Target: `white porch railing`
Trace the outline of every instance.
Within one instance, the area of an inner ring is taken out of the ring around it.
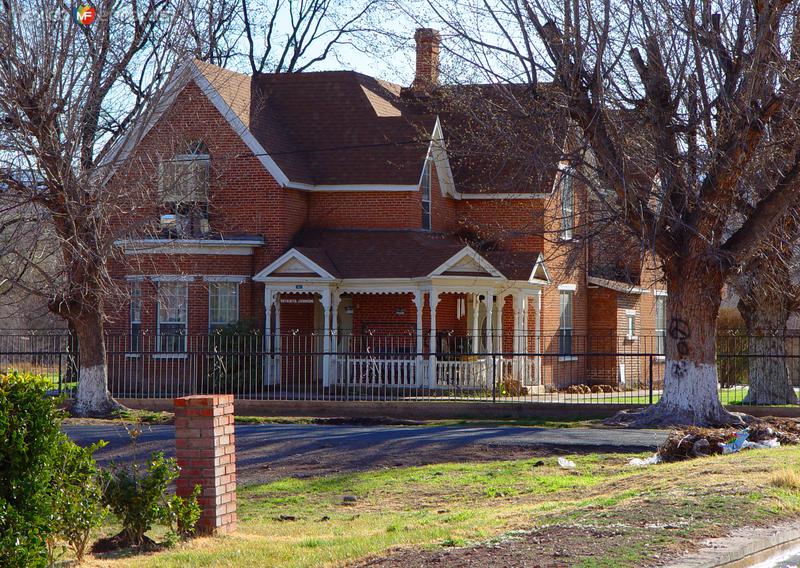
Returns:
[[[416,386],[423,383],[417,380],[418,376],[417,362],[415,358],[386,358],[377,356],[362,358],[339,358],[335,360],[336,372],[332,374],[336,379],[336,383],[350,385],[395,386]]]

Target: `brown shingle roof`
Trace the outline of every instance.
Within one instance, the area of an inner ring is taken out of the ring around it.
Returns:
[[[197,66],[292,182],[323,185],[360,184],[414,185],[418,183],[436,119],[440,118],[456,187],[461,193],[547,193],[551,190],[564,136],[566,122],[546,88],[532,97],[523,86],[499,87],[492,85],[443,86],[428,97],[418,98],[398,85],[350,71],[334,71],[287,74],[261,74],[252,78],[197,61]]]
[[[295,239],[292,247],[297,250],[337,278],[414,278],[427,276],[466,246],[461,240],[451,235],[410,230],[313,230],[302,231]],[[538,257],[538,253],[523,253],[500,251],[479,253],[507,278],[513,280],[527,280]]]
[[[285,173],[294,181],[313,184],[386,184],[417,185],[436,117],[424,113],[410,112],[399,96],[399,86],[389,84],[355,72],[335,71],[291,74],[262,74],[253,78],[250,130]]]

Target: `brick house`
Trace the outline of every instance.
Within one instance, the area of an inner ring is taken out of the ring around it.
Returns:
[[[164,370],[185,375],[192,341],[220,327],[243,321],[263,332],[263,384],[332,386],[362,382],[398,386],[485,386],[489,372],[483,353],[506,352],[493,369],[499,375],[512,374],[529,387],[578,383],[628,383],[642,374],[643,357],[603,358],[603,352],[663,350],[659,339],[642,348],[637,338],[664,335],[664,292],[657,289],[655,272],[637,258],[633,278],[618,279],[595,260],[589,239],[579,238],[591,208],[586,191],[546,149],[564,142],[566,129],[547,119],[531,130],[525,142],[534,149],[536,167],[513,160],[470,159],[464,132],[469,118],[438,99],[439,34],[433,30],[417,30],[416,77],[408,88],[350,71],[248,76],[196,61],[184,65],[137,131],[136,144],[123,138],[108,160],[118,165],[109,184],[141,185],[153,204],[119,220],[126,233],[116,242],[122,254],[111,265],[113,276],[129,290],[130,300],[112,312],[108,332],[126,337],[115,349],[126,357],[110,375],[130,381],[148,360],[157,360]],[[483,85],[469,91],[484,101]]]

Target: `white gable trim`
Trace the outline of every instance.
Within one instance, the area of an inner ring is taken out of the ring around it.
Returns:
[[[550,278],[544,260],[543,255],[540,253],[537,258],[528,280],[531,283],[550,283]]]
[[[253,279],[254,281],[265,282],[268,280],[285,280],[285,277],[279,277],[271,276],[274,272],[289,261],[295,260],[308,267],[309,271],[317,273],[322,279],[329,280],[335,280],[336,278],[316,263],[295,249],[290,249],[259,272]]]
[[[253,153],[268,172],[281,186],[285,186],[289,183],[289,179],[283,172],[236,114],[224,100],[200,71],[192,61],[191,66],[192,78],[201,90]]]
[[[475,262],[492,277],[499,278],[504,278],[500,271],[498,270],[473,249],[469,246],[466,246],[429,274],[428,278],[442,275],[459,262],[465,258],[469,258]]]

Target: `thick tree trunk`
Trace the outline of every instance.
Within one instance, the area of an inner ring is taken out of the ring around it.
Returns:
[[[668,294],[666,307],[667,316],[666,359],[663,393],[658,403],[645,409],[620,413],[609,421],[637,427],[692,425],[714,426],[743,423],[741,417],[725,410],[718,397],[716,358],[716,326],[724,279],[719,267],[693,262],[680,263],[673,261],[675,266],[667,267]]]
[[[789,296],[792,290],[791,282],[786,282],[786,287],[781,290],[768,289],[768,283],[762,282],[757,276],[750,284],[749,294],[743,295],[738,305],[739,309],[745,322],[748,339],[748,393],[743,402],[747,404],[767,405],[776,404],[798,404],[798,398],[790,382],[787,361],[785,357],[786,326],[790,313],[789,306],[793,299]]]
[[[106,416],[120,407],[112,398],[108,389],[105,344],[104,346],[102,317],[100,313],[84,314],[74,320],[74,328],[78,338],[79,356],[79,372],[77,392],[75,401],[72,407],[72,413],[77,416],[92,416],[99,417]]]

